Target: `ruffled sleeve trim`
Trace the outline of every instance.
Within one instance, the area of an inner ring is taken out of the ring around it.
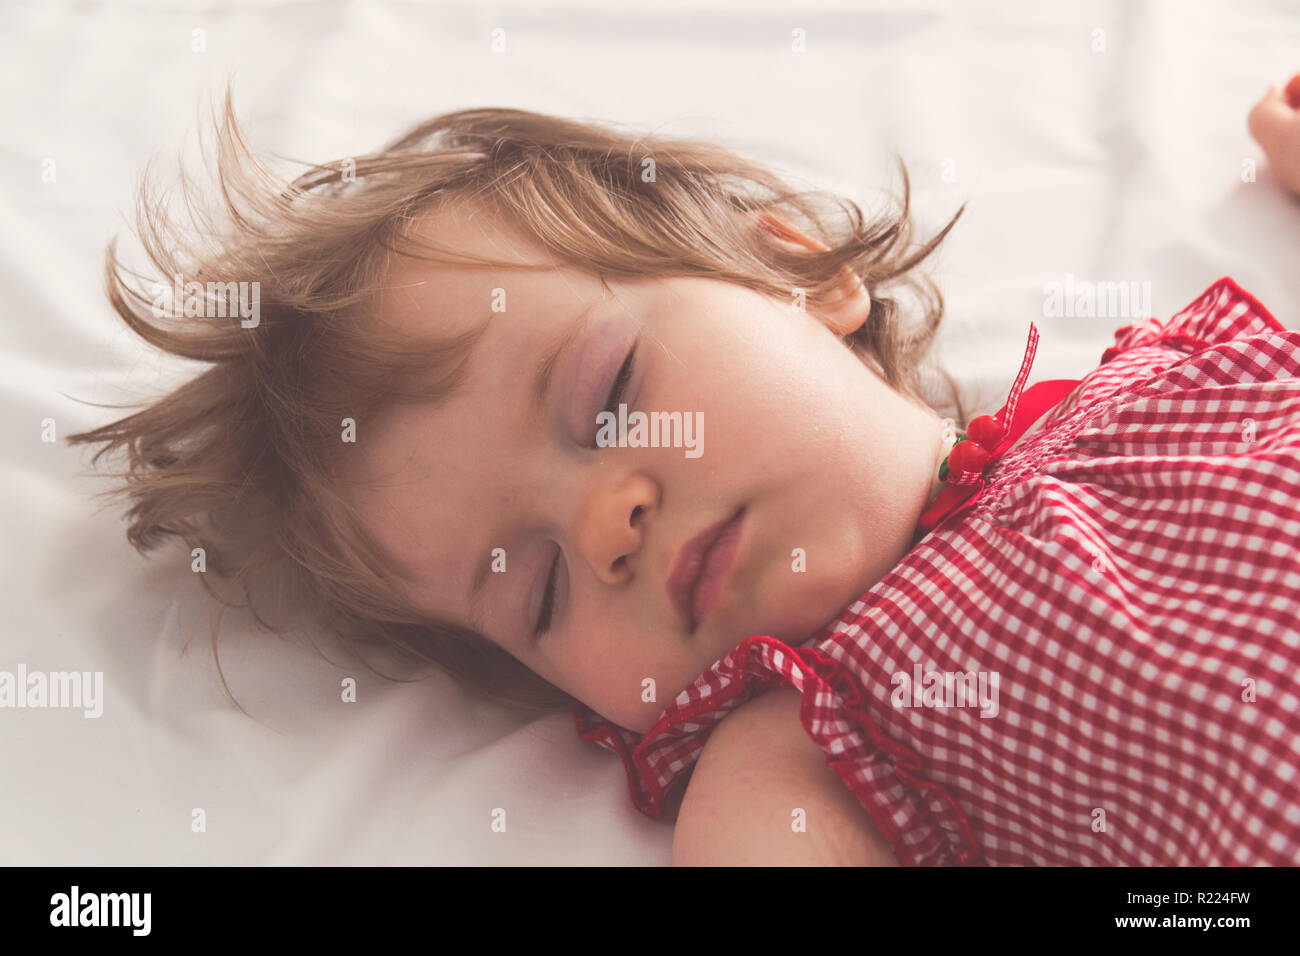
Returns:
[[[1244,290],[1230,277],[1225,276],[1215,282],[1193,302],[1164,322],[1152,317],[1144,318],[1115,330],[1115,344],[1104,351],[1101,358],[1103,365],[1130,349],[1158,344],[1162,344],[1193,352],[1242,337],[1287,329],[1253,296]]]
[[[624,765],[633,802],[641,812],[656,818],[677,810],[687,779],[713,728],[737,705],[775,686],[791,686],[801,692],[800,720],[808,734],[824,751],[827,766],[835,771],[858,799],[903,865],[934,864],[965,865],[984,863],[969,820],[957,800],[943,785],[926,779],[924,759],[912,749],[882,733],[869,713],[869,704],[853,675],[840,663],[814,646],[792,648],[773,638],[755,634],[717,662],[671,703],[644,738],[609,722],[579,703],[573,712],[579,736],[618,753]]]

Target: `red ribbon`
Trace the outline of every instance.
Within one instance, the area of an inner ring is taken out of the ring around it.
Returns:
[[[1081,380],[1065,379],[1046,380],[1024,389],[1036,351],[1039,335],[1035,326],[1031,323],[1029,336],[1021,366],[1006,402],[994,417],[1005,426],[1004,434],[980,473],[964,473],[950,477],[948,483],[920,516],[915,533],[916,540],[974,504],[984,490],[984,476],[992,464],[1013,445],[1034,423],[1078,386]]]

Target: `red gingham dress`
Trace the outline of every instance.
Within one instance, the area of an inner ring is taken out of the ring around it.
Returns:
[[[1223,278],[1167,322],[1146,318],[1120,328],[1099,365],[1049,411],[1040,428],[989,464],[975,502],[921,538],[893,569],[808,642],[795,648],[761,634],[747,638],[674,699],[644,738],[608,722],[580,703],[573,712],[578,733],[622,756],[634,804],[649,816],[672,815],[711,729],[739,704],[774,686],[790,685],[802,693],[801,722],[904,864],[1075,865],[1300,864],[1300,340],[1230,278]],[[908,693],[893,675],[925,680],[931,672],[997,675],[997,714],[983,717],[980,706],[915,706],[922,689]]]

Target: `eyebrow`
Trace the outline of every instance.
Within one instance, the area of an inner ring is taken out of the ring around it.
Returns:
[[[566,350],[587,328],[595,311],[612,297],[609,290],[602,280],[602,294],[581,310],[571,324],[569,329],[538,366],[533,384],[532,395],[536,407],[546,407],[551,383],[560,359]],[[468,593],[468,603],[471,622],[479,617],[479,604],[490,570],[491,561],[480,561],[480,567],[475,571]]]

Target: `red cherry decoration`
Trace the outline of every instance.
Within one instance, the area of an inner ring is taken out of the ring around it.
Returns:
[[[987,451],[991,452],[1003,437],[1005,430],[995,417],[988,415],[981,415],[972,420],[966,430],[967,439],[976,443],[981,446]]]
[[[956,444],[951,450],[947,459],[949,468],[948,475],[951,479],[962,472],[982,473],[991,456],[988,450],[971,440],[965,440]]]

